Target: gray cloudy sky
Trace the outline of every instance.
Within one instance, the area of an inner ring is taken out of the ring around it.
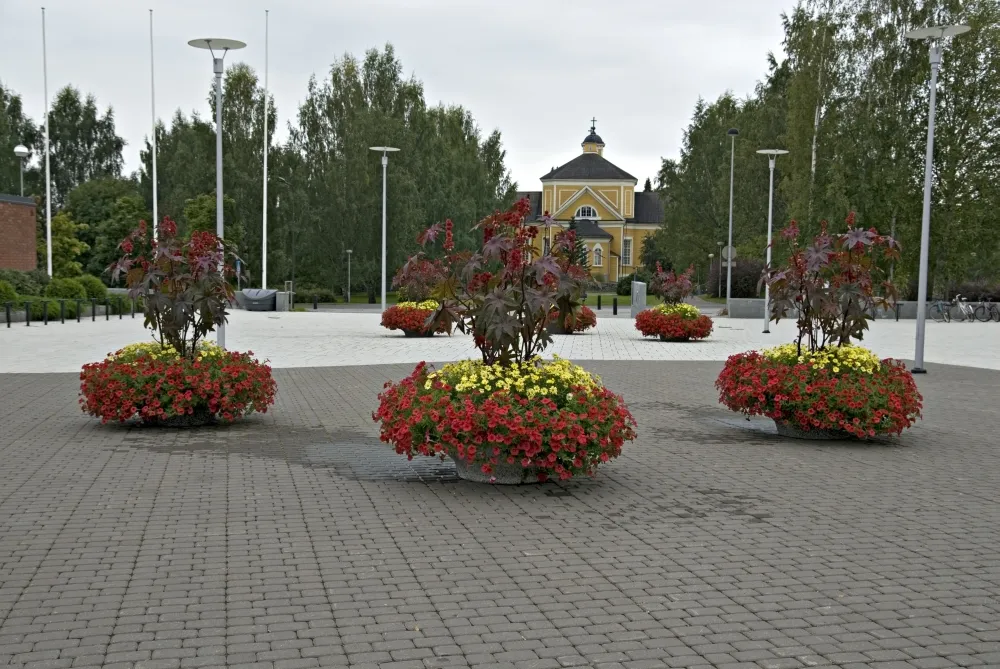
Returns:
[[[293,119],[310,75],[324,76],[332,61],[347,51],[360,56],[365,49],[392,42],[407,71],[424,82],[428,101],[462,104],[471,111],[485,133],[496,127],[502,130],[508,165],[522,189],[539,189],[539,176],[577,154],[592,115],[607,146],[605,156],[640,179],[655,176],[661,156],[677,156],[685,127],[698,96],[713,98],[728,89],[745,96],[766,72],[766,53],[781,48],[780,12],[791,10],[795,0],[341,0],[43,0],[47,8],[49,95],[68,83],[97,95],[100,104],[114,106],[119,132],[128,140],[125,155],[128,170],[137,168],[139,147],[150,126],[148,8],[154,9],[157,114],[167,119],[175,109],[208,111],[205,101],[212,74],[209,55],[185,45],[191,37],[230,37],[248,42],[248,49],[229,56],[227,63],[242,59],[262,73],[264,65],[264,9],[270,9],[270,87],[279,109],[279,138],[287,136],[287,122]],[[43,110],[40,1],[0,0],[0,80],[22,94],[29,115],[40,120]]]

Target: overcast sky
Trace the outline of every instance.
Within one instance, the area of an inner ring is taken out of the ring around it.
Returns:
[[[684,130],[698,96],[713,99],[728,89],[744,97],[766,73],[766,53],[781,50],[781,12],[791,10],[795,0],[273,0],[46,0],[49,96],[68,83],[96,95],[101,106],[113,105],[119,133],[129,142],[124,155],[129,172],[138,166],[138,149],[151,128],[148,9],[153,8],[157,114],[168,119],[175,109],[209,111],[205,100],[212,77],[210,55],[185,45],[194,37],[228,37],[249,43],[247,49],[230,55],[227,64],[241,60],[264,72],[264,9],[270,9],[269,85],[279,110],[278,138],[285,138],[312,73],[323,78],[334,60],[346,52],[361,56],[366,49],[392,42],[407,71],[423,81],[428,101],[463,105],[472,112],[484,133],[500,128],[507,153],[507,164],[522,189],[540,189],[539,176],[577,155],[593,115],[606,146],[605,157],[642,180],[655,176],[661,157],[677,157]],[[41,121],[43,105],[40,1],[0,0],[0,81],[22,94],[29,115]]]

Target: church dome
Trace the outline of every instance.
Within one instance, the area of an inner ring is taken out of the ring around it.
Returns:
[[[591,143],[596,144],[604,144],[603,139],[592,130],[591,133],[583,140],[583,144],[587,144]]]

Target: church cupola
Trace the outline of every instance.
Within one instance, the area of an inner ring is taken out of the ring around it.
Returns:
[[[603,149],[605,145],[601,137],[596,134],[596,118],[593,117],[589,135],[585,137],[582,143],[583,153],[595,153],[599,155],[603,155]]]

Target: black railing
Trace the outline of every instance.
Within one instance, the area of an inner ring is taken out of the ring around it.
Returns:
[[[50,303],[59,303],[58,316],[60,324],[66,324],[67,308],[67,301],[75,306],[74,313],[69,314],[71,319],[75,314],[76,322],[80,323],[84,310],[81,305],[89,300],[92,321],[96,321],[98,313],[98,298],[92,298],[88,300],[80,298],[65,299],[59,298],[38,297],[36,298],[3,302],[5,320],[7,328],[11,327],[14,320],[14,309],[23,306],[25,325],[30,327],[32,323],[33,306],[40,304],[41,320],[44,325],[48,325],[50,318]],[[137,300],[133,299],[126,300],[124,296],[116,295],[113,300],[109,297],[104,300],[104,308],[106,320],[110,320],[112,312],[117,312],[120,320],[124,318],[126,307],[130,312],[131,318],[135,318],[136,311],[138,307]],[[52,318],[56,317],[53,311]]]

